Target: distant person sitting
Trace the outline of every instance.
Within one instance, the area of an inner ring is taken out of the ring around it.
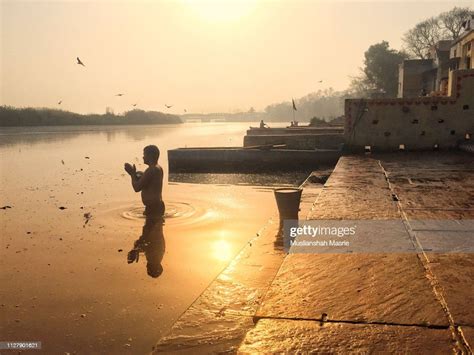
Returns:
[[[423,97],[427,96],[427,92],[426,92],[425,88],[422,88],[421,93],[420,91],[420,96]]]
[[[260,128],[269,128],[269,126],[265,123],[264,122],[262,119],[260,122]]]

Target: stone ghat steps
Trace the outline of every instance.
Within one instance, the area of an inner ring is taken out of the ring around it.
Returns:
[[[238,351],[242,353],[376,352],[427,353],[470,352],[474,344],[474,309],[468,305],[474,303],[474,254],[409,253],[399,254],[288,254],[255,314],[256,326],[248,332]],[[423,243],[436,233],[438,238],[449,238],[466,231],[452,228],[453,224],[442,221],[457,219],[474,219],[474,174],[472,157],[462,153],[441,153],[437,154],[398,154],[342,157],[315,202],[309,215],[309,219],[324,219],[400,221],[410,227],[392,233],[392,238],[409,238],[415,243]],[[371,235],[383,234],[383,229],[371,231]],[[428,218],[439,222],[419,223]],[[406,207],[416,205],[418,209]]]
[[[426,353],[472,352],[474,341],[474,310],[470,305],[474,303],[474,254],[458,253],[443,254],[426,252],[398,254],[283,254],[280,226],[272,220],[259,236],[253,239],[176,323],[169,334],[157,344],[154,352],[206,353],[272,353],[355,352]],[[438,153],[369,155],[342,157],[325,185],[305,185],[301,216],[311,219],[398,221],[407,226],[404,230],[392,231],[392,238],[403,238],[422,244],[436,232],[438,238],[450,238],[465,231],[453,227],[457,220],[474,220],[474,161],[472,155],[462,152]],[[381,228],[371,234],[384,233]]]

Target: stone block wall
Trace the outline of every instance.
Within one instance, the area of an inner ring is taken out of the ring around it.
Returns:
[[[392,151],[401,149],[410,150],[425,150],[454,148],[464,141],[473,139],[474,127],[474,69],[469,70],[457,70],[450,73],[449,96],[387,99],[349,99],[345,101],[345,124],[344,137],[346,147],[351,150]]]

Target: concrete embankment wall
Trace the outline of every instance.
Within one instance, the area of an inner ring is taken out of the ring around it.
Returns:
[[[344,136],[340,133],[331,133],[327,134],[303,134],[291,135],[287,134],[283,135],[248,135],[244,136],[243,146],[248,147],[262,145],[267,145],[271,144],[275,145],[280,144],[285,144],[287,149],[339,149],[344,142]]]
[[[391,151],[403,148],[407,150],[422,150],[452,148],[456,147],[460,142],[471,139],[474,132],[474,69],[472,70],[457,70],[450,73],[450,85],[449,96],[441,97],[428,97],[389,99],[348,99],[345,103],[345,147],[354,150],[362,150],[369,145],[372,151]]]
[[[339,133],[343,133],[345,127],[341,126],[332,126],[330,127],[304,127],[282,128],[254,128],[247,130],[247,135],[293,135],[300,134],[304,135],[313,134],[321,134],[323,133],[328,134]]]
[[[214,149],[184,148],[168,151],[169,173],[186,172],[234,172],[232,173],[245,172],[280,171],[296,171],[309,170],[336,163],[339,158],[342,154],[340,150],[285,150],[281,149],[275,150],[244,149],[240,148]]]

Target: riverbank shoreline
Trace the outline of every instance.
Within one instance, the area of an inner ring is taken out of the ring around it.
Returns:
[[[153,353],[180,351],[190,351],[197,353],[236,352],[247,332],[254,326],[254,315],[258,308],[261,301],[285,258],[285,253],[283,249],[282,228],[277,214],[275,214],[250,241],[243,248],[239,253],[223,271],[178,319],[167,335],[163,337],[153,349]],[[300,216],[304,216],[310,213],[314,200],[324,186],[320,183],[327,177],[318,170],[316,178],[312,172],[299,187],[304,188],[300,207]]]

